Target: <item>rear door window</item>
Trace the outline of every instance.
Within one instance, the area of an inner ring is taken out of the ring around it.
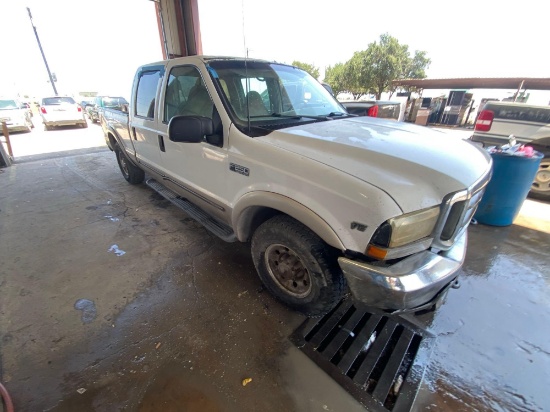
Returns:
[[[141,117],[150,119],[154,119],[155,113],[156,94],[160,78],[160,70],[155,70],[153,71],[146,71],[141,73],[139,80],[136,94],[135,115]]]

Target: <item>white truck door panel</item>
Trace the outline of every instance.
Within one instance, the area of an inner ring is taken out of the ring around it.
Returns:
[[[227,179],[229,168],[227,151],[225,147],[217,147],[206,142],[196,143],[173,142],[168,139],[168,124],[171,118],[176,115],[192,115],[212,118],[215,109],[210,94],[198,69],[191,65],[173,67],[165,80],[165,95],[160,97],[163,110],[157,126],[158,134],[163,137],[164,151],[160,151],[161,169],[168,176],[193,192],[196,196],[205,200],[212,211],[221,216],[225,213],[220,207],[225,209],[227,202],[228,183]]]

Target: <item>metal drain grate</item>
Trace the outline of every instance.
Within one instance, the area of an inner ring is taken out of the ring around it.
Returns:
[[[303,352],[368,409],[374,411],[395,412],[410,411],[422,380],[425,367],[433,346],[434,336],[397,317],[371,313],[364,309],[357,308],[348,300],[343,300],[333,311],[321,318],[307,319],[294,333],[290,339]],[[423,355],[421,360],[416,358],[420,351]]]

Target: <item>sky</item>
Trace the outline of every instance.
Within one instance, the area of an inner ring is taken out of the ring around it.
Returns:
[[[287,63],[297,60],[315,65],[324,73],[324,67],[349,60],[355,52],[364,50],[383,33],[388,33],[409,46],[409,51],[424,50],[432,61],[427,73],[429,78],[476,77],[550,77],[550,68],[547,49],[550,2],[529,0],[514,2],[467,0],[448,2],[426,0],[419,2],[396,0],[385,2],[380,1],[350,0],[338,2],[299,0],[198,0],[204,54],[242,56],[248,51],[249,56]],[[1,0],[0,5],[2,50],[7,57],[0,70],[0,94],[17,93],[40,96],[53,93],[26,9],[29,7],[51,70],[56,73],[58,91],[62,94],[74,94],[85,91],[129,97],[133,75],[139,65],[163,59],[154,4],[151,0]],[[529,102],[538,96],[540,103],[549,104],[550,92],[532,92]],[[510,91],[490,91],[492,95]]]

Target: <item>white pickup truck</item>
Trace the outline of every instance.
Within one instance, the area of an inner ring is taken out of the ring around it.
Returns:
[[[250,242],[253,262],[265,287],[282,302],[307,315],[321,315],[335,306],[349,290],[356,302],[391,312],[412,311],[431,308],[454,286],[466,251],[466,230],[491,174],[491,159],[483,150],[466,141],[458,140],[424,127],[350,115],[320,83],[299,68],[270,62],[236,58],[193,56],[144,65],[136,71],[130,104],[121,111],[106,110],[101,121],[108,146],[115,152],[122,174],[129,183],[140,184],[148,174],[147,184],[202,223],[210,231],[227,241]]]

